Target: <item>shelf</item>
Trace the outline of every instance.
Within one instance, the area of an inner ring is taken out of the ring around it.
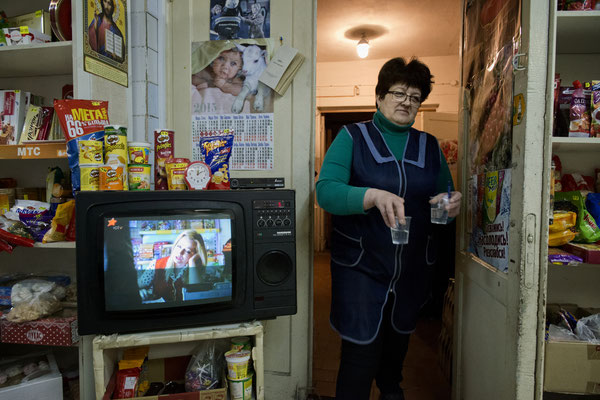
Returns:
[[[570,54],[578,54],[583,53],[587,54],[596,53],[600,53],[600,41],[594,39],[600,36],[600,11],[557,11],[557,25],[556,30],[557,44],[556,42],[557,53]]]
[[[39,248],[54,248],[71,249],[75,249],[76,247],[76,242],[72,241],[62,241],[60,242],[44,243],[40,243],[38,242],[34,243],[34,247]]]
[[[0,78],[40,76],[63,75],[72,74],[73,68],[72,41],[66,41],[64,42],[57,42],[12,46],[4,46],[0,47],[0,64],[2,67],[0,74]]]
[[[557,151],[559,150],[563,152],[596,152],[600,151],[600,138],[588,138],[566,137],[552,137],[552,150]]]
[[[64,142],[47,143],[39,142],[37,143],[33,143],[21,145],[0,145],[0,159],[48,159],[67,158],[66,143]]]

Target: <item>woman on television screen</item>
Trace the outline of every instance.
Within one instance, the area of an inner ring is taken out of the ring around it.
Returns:
[[[207,253],[204,241],[201,235],[194,230],[185,230],[175,239],[169,256],[154,260],[146,270],[139,276],[138,281],[142,302],[157,301],[183,301],[183,286],[189,283],[191,276],[200,277],[204,272],[207,260]]]

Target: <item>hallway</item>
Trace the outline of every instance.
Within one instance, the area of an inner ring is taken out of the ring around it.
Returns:
[[[442,323],[439,317],[425,317],[419,321],[416,332],[411,336],[409,348],[403,372],[404,378],[403,386],[407,400],[447,400],[451,399],[450,390],[450,383],[443,373],[438,356],[439,335]],[[314,336],[313,359],[313,385],[317,394],[324,400],[332,399],[335,394],[335,384],[340,354],[340,338],[332,329],[329,323],[330,287],[329,252],[315,253],[314,260]],[[378,391],[374,385],[371,394],[371,400],[378,400]]]

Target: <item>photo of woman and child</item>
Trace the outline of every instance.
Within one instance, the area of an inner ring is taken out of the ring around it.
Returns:
[[[269,54],[268,46],[252,43],[245,44],[228,42],[217,42],[213,41],[194,45],[192,53],[191,101],[193,114],[228,114],[273,112],[273,101],[270,89],[257,80],[266,67]]]

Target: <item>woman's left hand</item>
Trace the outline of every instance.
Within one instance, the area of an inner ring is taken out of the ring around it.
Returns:
[[[455,217],[460,214],[460,210],[462,195],[459,191],[452,191],[446,208],[448,211],[448,217]],[[443,198],[448,197],[448,193],[440,193],[430,199],[429,203],[432,204],[439,202]]]
[[[198,253],[196,253],[189,259],[188,264],[191,267],[201,266],[201,259]]]

